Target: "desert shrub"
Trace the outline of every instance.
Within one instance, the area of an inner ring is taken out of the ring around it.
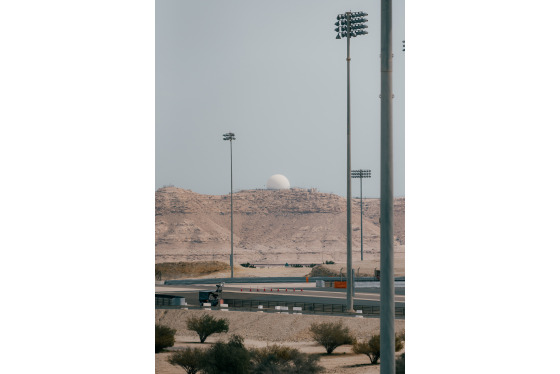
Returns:
[[[253,364],[251,374],[267,374],[271,373],[278,374],[313,374],[322,372],[324,368],[318,364],[319,360],[319,355],[313,355],[305,354],[294,348],[273,345],[268,347],[252,350],[252,362]]]
[[[330,260],[328,260],[324,263],[327,264],[335,264],[335,262]]]
[[[300,264],[292,264],[291,267],[300,268],[301,268],[304,266]]]
[[[197,333],[200,339],[201,343],[204,343],[207,337],[215,333],[229,332],[229,321],[226,319],[217,319],[212,316],[208,314],[204,314],[201,317],[193,316],[187,319],[187,328]]]
[[[245,374],[249,373],[251,362],[250,364],[251,355],[249,350],[244,347],[243,338],[237,335],[233,335],[228,342],[229,343],[219,342],[215,343],[207,352],[205,356],[205,362],[203,366],[204,373],[209,374]]]
[[[324,347],[326,348],[327,354],[331,354],[336,348],[342,345],[354,343],[355,339],[349,330],[349,328],[342,325],[342,320],[335,323],[313,323],[310,328],[310,331],[314,340]]]
[[[250,266],[251,264],[248,262],[246,263],[239,264],[243,267],[247,267],[246,268]]]
[[[155,264],[155,270],[161,274],[161,279],[165,279],[182,278],[207,274],[224,270],[229,269],[229,264],[217,261],[200,261],[196,262],[177,262],[161,263]]]
[[[185,350],[176,352],[171,355],[167,360],[171,364],[182,368],[189,374],[195,374],[200,371],[203,366],[205,362],[205,351],[199,348],[186,348]]]
[[[370,360],[371,364],[377,364],[380,357],[380,335],[373,335],[368,342],[359,342],[357,341],[353,343],[352,351],[357,354],[365,354]],[[399,333],[399,335],[395,335],[395,352],[400,351],[404,346],[404,341]]]
[[[310,264],[305,267],[307,267],[312,268],[318,264]]]
[[[173,346],[175,342],[174,338],[176,330],[164,325],[155,324],[155,353],[159,353],[165,348]]]
[[[395,370],[395,374],[405,374],[405,353],[403,353],[396,359]]]
[[[314,266],[309,274],[310,277],[332,277],[337,276],[340,274],[339,273],[333,270],[326,267],[326,265],[317,265],[315,266]]]

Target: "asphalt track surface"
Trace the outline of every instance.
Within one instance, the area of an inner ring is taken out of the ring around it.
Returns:
[[[253,283],[226,283],[223,288],[222,298],[227,299],[273,301],[281,301],[286,302],[334,304],[347,305],[346,289],[339,289],[315,287],[315,282],[286,282],[264,283],[258,278],[252,278]],[[195,279],[191,284],[156,285],[155,293],[183,297],[189,305],[198,305],[198,291],[215,291],[217,282],[210,282],[206,280],[202,283],[196,283]],[[370,288],[355,288],[354,305],[379,306],[380,296],[378,287]],[[395,286],[395,307],[405,307],[405,288]]]

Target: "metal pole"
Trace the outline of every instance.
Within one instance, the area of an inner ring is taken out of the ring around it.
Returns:
[[[352,296],[355,296],[355,290],[354,286],[355,282],[354,283],[355,277],[355,272],[353,268],[352,270]]]
[[[348,11],[346,14],[347,30],[347,109],[347,308],[349,312],[353,312],[352,279],[352,237],[351,214],[351,143],[350,98],[350,42],[351,34],[350,23],[351,15]]]
[[[392,134],[392,0],[381,0],[381,179],[380,230],[381,241],[380,246],[381,255],[380,306],[380,374],[395,374],[395,339],[394,318],[395,314],[394,295],[394,264],[393,241],[393,176],[392,147],[393,143]]]
[[[233,180],[232,157],[232,139],[230,139],[230,201],[231,207],[230,205],[231,219],[230,218],[231,226],[231,247],[230,262],[231,274],[231,278],[234,278],[233,261],[233,206]]]
[[[361,231],[361,261],[363,261],[363,215],[362,196],[362,171],[360,171],[360,211]]]

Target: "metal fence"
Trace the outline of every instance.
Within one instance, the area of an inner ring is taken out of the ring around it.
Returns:
[[[293,307],[300,307],[302,313],[323,314],[334,314],[347,313],[347,309],[345,305],[341,304],[312,303],[300,302],[270,301],[251,300],[240,299],[224,299],[223,303],[228,305],[229,310],[230,309],[268,311],[275,311],[275,306],[284,306],[293,309]],[[363,316],[380,316],[380,307],[378,306],[355,304],[353,310],[361,310]],[[172,305],[171,298],[167,297],[160,297],[156,295],[155,305],[156,309],[180,309],[185,306]],[[405,306],[395,306],[395,317],[405,317]],[[197,309],[201,307],[197,304],[186,306],[191,309]],[[220,309],[219,306],[213,308]]]
[[[257,309],[259,305],[262,305],[263,309],[273,309],[277,306],[298,307],[302,307],[302,312],[315,313],[347,313],[347,307],[342,304],[311,303],[301,302],[267,301],[236,299],[225,299],[223,303],[227,304],[231,308]],[[362,310],[362,314],[367,315],[380,315],[380,306],[354,305],[354,310]],[[395,316],[405,316],[405,306],[401,307],[395,307]]]

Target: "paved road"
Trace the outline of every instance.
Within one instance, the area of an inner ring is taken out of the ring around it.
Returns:
[[[332,304],[346,304],[346,289],[320,288],[314,287],[314,283],[299,282],[297,283],[288,282],[276,283],[257,283],[246,283],[226,284],[223,289],[222,299],[234,299],[272,301],[298,302]],[[205,290],[215,291],[211,284],[194,284],[174,285],[163,285],[156,286],[156,293],[184,297],[189,305],[198,305],[198,291]],[[355,288],[354,305],[379,306],[379,288]],[[405,306],[405,301],[404,288],[395,288],[395,306]],[[260,280],[252,278],[253,281]]]

